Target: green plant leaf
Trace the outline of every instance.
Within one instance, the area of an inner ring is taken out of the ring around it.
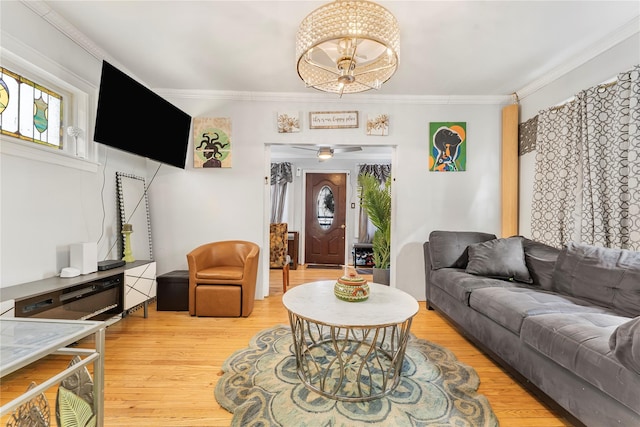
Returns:
[[[79,396],[63,387],[59,387],[58,402],[60,413],[60,427],[96,427],[96,419],[93,413],[91,406]]]
[[[382,186],[374,175],[368,174],[363,174],[358,176],[359,188],[359,193],[361,204],[376,229],[373,240],[373,254],[374,264],[376,268],[389,268],[390,264],[391,205],[391,182],[389,177]]]

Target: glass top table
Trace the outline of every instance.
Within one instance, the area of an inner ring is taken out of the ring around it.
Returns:
[[[355,402],[373,400],[392,392],[399,382],[412,319],[419,310],[418,302],[410,295],[398,289],[369,282],[370,294],[367,300],[359,302],[347,302],[336,298],[333,290],[335,281],[328,280],[309,283],[293,287],[284,294],[283,303],[288,311],[292,331],[298,376],[306,387],[326,397],[338,400]]]
[[[78,355],[85,358],[78,363],[66,369],[19,397],[4,405],[0,409],[0,414],[4,415],[90,363],[94,363],[94,412],[97,417],[98,425],[102,425],[103,416],[104,348],[105,322],[97,321],[45,319],[33,318],[0,318],[0,377],[4,377],[50,354],[59,354]],[[95,334],[95,349],[69,348],[66,347],[92,334]]]

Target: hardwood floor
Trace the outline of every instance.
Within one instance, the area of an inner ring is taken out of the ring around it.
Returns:
[[[254,311],[249,318],[193,318],[186,312],[155,311],[155,304],[150,305],[149,316],[146,320],[141,309],[109,327],[106,334],[105,391],[105,426],[166,426],[171,427],[228,426],[232,415],[218,405],[213,393],[224,360],[235,351],[245,347],[250,339],[260,330],[280,324],[288,324],[287,312],[282,305],[282,271],[270,270],[271,297],[256,302]],[[430,340],[452,350],[460,361],[474,367],[481,379],[480,392],[488,398],[502,427],[540,427],[571,426],[568,422],[545,406],[453,329],[451,325],[438,314],[425,308],[424,302],[420,302],[420,310],[412,323],[412,332],[418,337]],[[69,357],[52,356],[1,380],[1,400],[3,404],[23,391],[32,379],[39,383],[55,370],[66,365]],[[306,269],[302,266],[290,272],[291,287],[314,280],[333,279],[341,274],[341,270]],[[53,425],[55,425],[55,387],[46,392],[51,408]],[[91,339],[80,342],[78,346],[92,346]],[[8,417],[3,417],[0,424],[5,425]]]

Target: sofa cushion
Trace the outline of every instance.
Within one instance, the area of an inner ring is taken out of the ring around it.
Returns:
[[[617,327],[615,331],[611,335],[609,341],[609,346],[616,358],[626,367],[640,374],[640,316]]]
[[[452,231],[432,231],[429,236],[431,265],[433,270],[437,270],[441,268],[466,268],[467,264],[467,247],[472,244],[497,238],[496,235],[478,232]]]
[[[623,366],[613,355],[609,348],[609,337],[617,327],[629,319],[611,312],[610,314],[598,313],[550,314],[526,317],[523,322],[520,336],[522,341],[562,366],[629,407],[637,411],[640,406],[638,395],[640,388],[640,376]]]
[[[512,237],[496,239],[474,244],[468,245],[468,263],[466,268],[466,272],[471,274],[501,279],[512,280],[527,283],[531,283],[532,281],[525,263],[522,242],[522,237],[516,236]]]
[[[536,288],[528,287],[494,288],[475,289],[469,297],[469,305],[476,310],[514,333],[519,334],[524,319],[530,316],[553,313],[611,313],[611,310],[599,306],[595,306],[588,302],[572,297],[555,293],[541,291]]]
[[[467,306],[469,305],[469,297],[474,290],[490,287],[514,287],[516,284],[502,280],[471,275],[460,269],[444,268],[443,269],[432,271],[430,275],[430,282],[432,286],[438,287],[457,300]]]
[[[552,277],[556,262],[561,250],[523,237],[523,246],[526,265],[534,285],[549,291],[553,289],[553,282]]]
[[[640,252],[626,250],[597,247],[578,243],[569,243],[559,256],[553,275],[553,282],[554,290],[561,293],[587,299],[618,311],[631,317],[640,316]]]

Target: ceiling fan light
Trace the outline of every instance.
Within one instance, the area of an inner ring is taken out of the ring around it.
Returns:
[[[324,160],[329,159],[333,157],[333,151],[331,148],[325,147],[320,147],[317,153],[317,157],[322,160]]]
[[[296,53],[298,74],[308,87],[331,93],[356,93],[378,88],[395,73],[399,62],[399,28],[396,18],[385,8],[371,1],[365,0],[335,0],[311,12],[300,24],[296,39]]]

